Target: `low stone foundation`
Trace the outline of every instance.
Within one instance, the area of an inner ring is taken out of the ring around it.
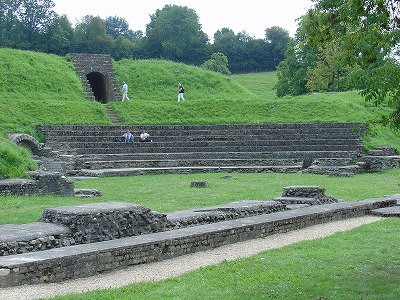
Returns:
[[[321,205],[309,206],[305,208],[260,215],[222,222],[136,236],[128,237],[95,243],[84,244],[41,251],[0,257],[0,288],[28,284],[34,284],[63,281],[69,279],[94,275],[105,271],[124,268],[129,266],[162,260],[246,240],[264,237],[272,234],[294,230],[317,224],[369,214],[371,210],[382,207],[393,206],[400,197],[400,194],[381,198],[355,202],[343,202]]]
[[[222,205],[193,210],[179,211],[167,214],[168,222],[168,229],[177,229],[187,227],[202,225],[218,222],[242,218],[264,214],[268,214],[277,212],[287,210],[286,205],[279,202],[273,201],[244,200],[242,201],[237,201]]]
[[[66,227],[48,223],[38,222],[19,225],[9,224],[0,226],[0,230],[2,233],[0,239],[0,256],[12,255],[30,252],[42,251],[50,249],[74,245],[75,243],[70,230]]]
[[[31,172],[31,179],[12,179],[0,180],[0,195],[44,195],[48,194],[64,196],[74,196],[74,190],[73,181],[69,180],[64,176],[59,173],[35,172]]]
[[[46,209],[40,221],[50,223],[63,225],[70,229],[75,243],[79,244],[97,242],[129,236],[133,236],[151,233],[165,230],[167,222],[166,215],[151,211],[149,208],[139,205],[127,203],[113,202],[98,203],[76,206],[69,206]]]
[[[325,194],[325,189],[318,186],[291,186],[283,188],[282,196],[272,199],[288,205],[297,205],[301,204],[312,205],[317,205],[333,203],[339,202],[333,197]]]

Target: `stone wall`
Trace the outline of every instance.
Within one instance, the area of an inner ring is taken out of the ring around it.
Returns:
[[[233,220],[205,225],[118,239],[103,242],[78,245],[74,246],[73,251],[69,247],[65,247],[43,251],[0,257],[0,288],[26,284],[34,284],[63,281],[69,279],[94,275],[105,271],[124,268],[129,266],[157,261],[191,253],[251,239],[264,237],[272,234],[294,230],[317,224],[365,215],[376,208],[394,205],[400,195],[394,195],[381,198],[357,202],[344,202],[312,206],[306,208],[250,217],[243,219]]]
[[[366,172],[381,172],[388,169],[396,168],[400,168],[400,157],[397,153],[396,149],[389,147],[380,147],[373,150],[368,151],[368,155],[363,157],[364,167]]]
[[[18,225],[12,224],[8,224],[0,226],[0,229],[2,233],[0,237],[0,256],[12,255],[30,252],[42,251],[54,248],[69,246],[75,244],[71,232],[67,227],[58,225],[40,222],[34,222],[34,223]]]
[[[64,176],[59,173],[37,172],[31,172],[31,179],[12,179],[0,180],[0,195],[46,195],[48,194],[66,196],[74,196],[74,190],[73,181],[69,180]]]
[[[49,208],[44,211],[43,216],[39,221],[63,225],[71,230],[74,242],[78,244],[104,241],[117,238],[140,235],[155,232],[164,231],[166,227],[167,221],[166,215],[151,211],[149,208],[135,204],[116,202],[106,202],[75,206],[69,206],[53,208]]]

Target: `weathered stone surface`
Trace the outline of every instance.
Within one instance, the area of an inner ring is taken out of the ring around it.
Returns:
[[[0,256],[16,254],[29,252],[40,251],[57,247],[61,247],[63,243],[74,244],[71,234],[71,231],[65,226],[47,223],[37,222],[19,225],[9,224],[0,226]]]
[[[101,197],[103,196],[101,191],[97,189],[75,189],[74,192],[75,197],[88,198],[97,197]]]
[[[209,186],[207,181],[192,181],[190,186],[193,187],[199,187],[204,188]]]
[[[289,186],[283,188],[282,197],[278,197],[273,199],[274,200],[286,204],[299,204],[318,205],[339,202],[331,196],[325,195],[325,189],[318,186]]]
[[[65,196],[69,196],[73,195],[74,191],[73,186],[73,182],[61,174],[57,172],[31,172],[30,174],[32,179],[14,179],[0,180],[0,195],[44,195],[48,194]]]
[[[395,205],[400,195],[393,195],[385,197],[357,202],[344,202],[320,205],[269,214],[265,214],[234,220],[184,228],[174,230],[118,239],[96,243],[77,245],[73,247],[65,247],[43,251],[0,257],[0,288],[26,284],[34,284],[59,281],[93,275],[109,270],[124,268],[128,266],[157,261],[238,242],[267,236],[272,234],[294,230],[317,224],[364,215],[377,208]]]
[[[128,236],[132,236],[165,230],[167,222],[166,215],[151,211],[149,208],[136,204],[117,202],[106,202],[102,203],[97,203],[82,205],[51,208],[45,210],[40,221],[64,225],[69,228],[76,243],[88,243],[108,240]]]
[[[217,222],[241,218],[263,214],[268,214],[286,210],[286,206],[281,203],[273,201],[245,200],[228,203],[223,205],[214,206],[198,209],[173,212],[166,215],[169,221],[168,225],[169,229],[176,229],[185,227],[202,225]]]
[[[152,143],[127,143],[115,142],[115,137],[120,137],[125,130],[139,133],[144,126],[138,125],[104,126],[96,125],[83,126],[73,125],[64,126],[46,125],[39,126],[46,139],[46,146],[63,154],[76,154],[75,164],[63,163],[67,174],[73,176],[94,176],[98,177],[117,176],[135,176],[145,174],[196,173],[208,172],[243,173],[271,172],[290,173],[299,172],[318,160],[331,165],[341,163],[348,165],[354,162],[364,151],[359,135],[365,130],[365,125],[358,123],[288,123],[284,124],[181,125],[149,125],[145,127],[154,138]],[[329,170],[319,168],[317,172],[324,172]]]

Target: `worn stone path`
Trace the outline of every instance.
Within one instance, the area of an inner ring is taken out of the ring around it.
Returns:
[[[248,257],[267,250],[278,248],[305,240],[310,240],[324,237],[352,229],[365,224],[369,224],[384,219],[377,216],[365,216],[361,217],[343,220],[317,225],[286,233],[272,235],[265,238],[252,240],[228,245],[211,250],[191,254],[175,258],[143,265],[134,266],[124,269],[85,278],[71,280],[60,283],[55,283],[14,287],[0,289],[0,299],[5,300],[12,300],[16,299],[21,300],[36,299],[74,293],[80,293],[86,291],[110,288],[118,288],[135,282],[152,281],[161,280],[174,277],[182,274],[205,266],[217,264],[224,260],[234,260],[239,258]]]

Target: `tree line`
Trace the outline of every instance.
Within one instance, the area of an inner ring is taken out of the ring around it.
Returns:
[[[278,77],[277,96],[294,95],[299,95],[311,92],[335,92],[353,89],[358,90],[365,99],[378,106],[391,107],[391,113],[383,116],[381,120],[375,120],[379,123],[387,124],[400,129],[400,0],[313,0],[314,5],[300,20],[295,39],[289,42],[285,57],[276,70]]]
[[[164,59],[203,67],[226,74],[232,72],[237,73],[275,70],[279,62],[283,60],[286,47],[291,39],[287,30],[276,26],[265,29],[265,39],[256,39],[244,31],[237,33],[228,28],[222,28],[215,33],[212,44],[209,38],[202,30],[197,13],[192,9],[185,6],[167,5],[150,16],[150,23],[146,25],[146,32],[131,30],[126,20],[117,16],[112,16],[102,19],[97,16],[87,15],[73,27],[66,15],[60,16],[52,10],[56,4],[51,0],[0,0],[0,46],[28,50],[57,54],[62,56],[72,52],[110,54],[115,60],[128,59]]]

